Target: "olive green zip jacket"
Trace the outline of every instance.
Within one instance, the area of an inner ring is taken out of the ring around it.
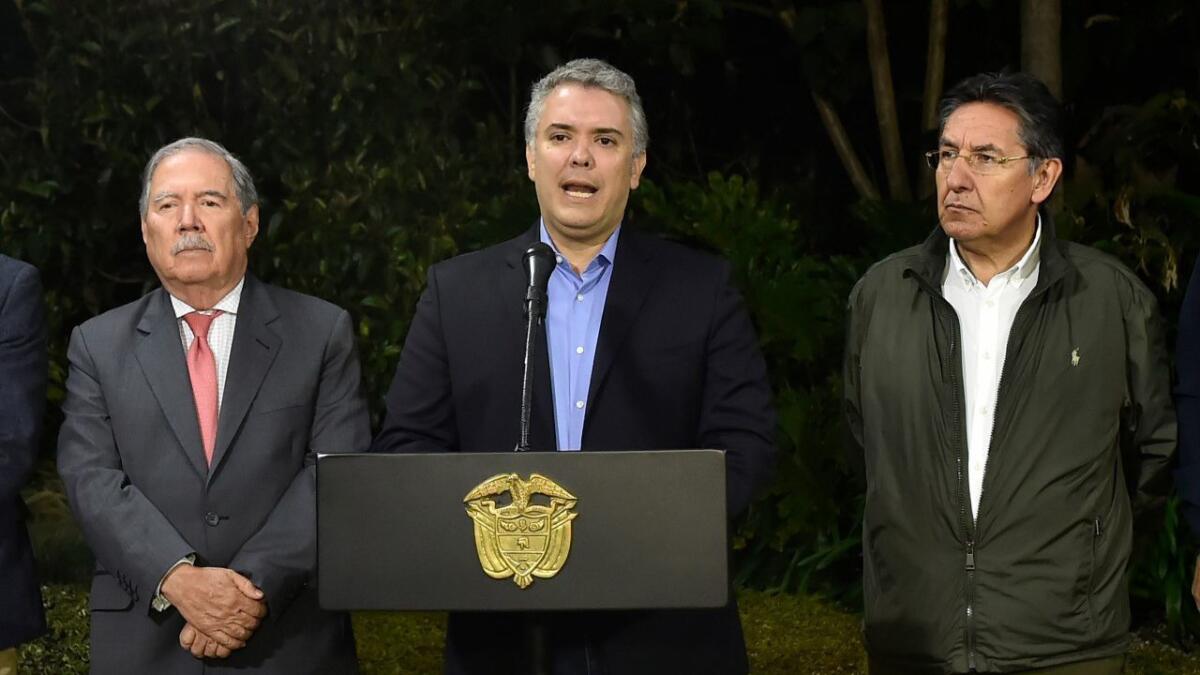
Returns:
[[[1133,512],[1160,502],[1167,491],[1176,430],[1161,323],[1154,296],[1136,276],[1114,258],[1090,248],[1055,239],[1053,221],[1044,213],[1038,284],[1016,314],[1003,366],[977,521],[973,523],[968,492],[960,326],[954,309],[940,294],[949,240],[939,228],[921,245],[896,253],[872,267],[851,291],[844,378],[847,421],[865,459],[866,485],[863,537],[865,643],[872,658],[916,673],[1006,672],[1051,666],[1124,653],[1130,623],[1127,570],[1131,549]]]

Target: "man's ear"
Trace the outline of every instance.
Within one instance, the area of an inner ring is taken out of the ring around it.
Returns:
[[[249,248],[259,232],[259,206],[256,204],[250,207],[245,216],[245,235],[246,247]]]
[[[1063,167],[1060,159],[1055,158],[1041,160],[1034,174],[1034,184],[1031,198],[1034,203],[1039,205],[1048,199],[1061,175]]]
[[[634,157],[630,182],[630,190],[636,189],[640,183],[640,177],[647,163],[647,155],[644,151],[643,153]]]
[[[527,165],[527,174],[530,181],[535,180],[535,153],[532,145],[528,143],[525,147],[525,154]]]

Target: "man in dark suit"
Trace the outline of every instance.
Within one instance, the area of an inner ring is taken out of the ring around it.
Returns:
[[[558,68],[534,85],[526,123],[526,159],[541,211],[540,223],[516,239],[433,266],[413,320],[387,401],[387,416],[372,449],[387,452],[505,451],[518,439],[524,326],[521,308],[526,281],[519,261],[527,247],[540,239],[555,248],[558,262],[550,278],[547,318],[535,369],[531,447],[536,450],[574,451],[713,447],[727,450],[729,514],[741,512],[771,472],[775,420],[763,361],[749,317],[730,281],[726,262],[621,226],[629,192],[637,186],[646,163],[647,125],[632,78],[604,62],[578,59]],[[567,613],[545,618],[554,673],[745,673],[748,661],[734,601],[720,610]],[[449,619],[446,655],[448,673],[520,673],[521,639],[511,615],[455,613]]]
[[[47,365],[42,296],[37,270],[28,264],[0,255],[0,581],[0,675],[13,675],[17,665],[16,646],[37,636],[46,629],[40,594],[33,567],[33,556],[24,522],[24,509],[19,492],[28,477],[37,455],[44,406]]]
[[[71,334],[65,420],[59,437],[58,463],[72,506],[98,562],[90,595],[92,673],[202,673],[228,668],[280,674],[353,672],[357,670],[349,616],[320,610],[315,589],[315,454],[365,450],[370,437],[350,319],[346,311],[320,300],[264,284],[247,273],[247,252],[258,231],[257,195],[247,169],[219,144],[189,137],[161,148],[146,165],[141,203],[143,241],[162,287],[134,302],[89,320]]]

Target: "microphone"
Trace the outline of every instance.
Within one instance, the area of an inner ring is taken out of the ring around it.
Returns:
[[[522,452],[530,450],[529,437],[531,414],[531,379],[532,361],[535,345],[536,326],[540,325],[546,314],[547,298],[547,290],[550,276],[556,264],[556,257],[551,246],[541,242],[536,242],[527,249],[522,258],[522,265],[525,270],[527,285],[524,301],[524,312],[526,319],[526,333],[520,415],[520,435],[515,451]]]
[[[550,276],[556,264],[556,256],[550,246],[542,242],[536,242],[529,247],[523,255],[522,262],[527,282],[527,288],[525,298],[525,312],[527,316],[532,312],[538,321],[544,318],[546,313],[547,291]]]

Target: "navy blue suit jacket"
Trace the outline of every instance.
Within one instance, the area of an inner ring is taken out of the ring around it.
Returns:
[[[720,259],[624,227],[618,243],[592,371],[581,450],[725,448],[729,513],[739,513],[769,478],[773,462],[775,419],[765,366],[749,316],[729,279],[729,265]],[[524,324],[522,305],[526,282],[520,262],[523,251],[538,238],[536,227],[513,240],[433,266],[412,322],[387,401],[387,416],[372,449],[387,452],[510,451],[518,439]],[[719,610],[563,613],[549,618],[557,672],[652,673],[675,672],[736,674],[748,668],[736,606],[732,603]],[[447,637],[447,673],[517,672],[521,637],[512,628],[520,622],[510,615],[454,613],[450,618]],[[551,381],[543,329],[537,351],[532,396],[531,446],[538,451],[556,447]]]
[[[1200,536],[1200,259],[1193,271],[1180,314],[1176,358],[1177,384],[1175,392],[1179,437],[1179,457],[1180,467],[1176,473],[1177,490],[1183,501],[1183,511],[1194,533]]]
[[[45,398],[47,364],[42,292],[37,270],[28,264],[0,255],[0,581],[0,651],[34,638],[46,629],[40,594],[33,567],[33,556],[24,522],[24,511],[19,492],[29,475],[37,455]]]

